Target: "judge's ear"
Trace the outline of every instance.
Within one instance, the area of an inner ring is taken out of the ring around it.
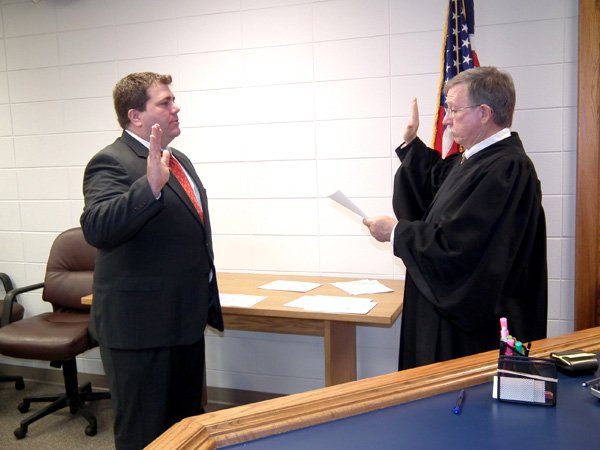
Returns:
[[[490,106],[486,104],[482,104],[481,106],[480,104],[479,114],[481,115],[481,119],[483,123],[493,122],[493,115],[494,111],[493,110]]]

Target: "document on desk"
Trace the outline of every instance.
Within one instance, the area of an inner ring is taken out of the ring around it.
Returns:
[[[345,291],[346,292],[353,295],[368,294],[382,293],[387,292],[393,292],[393,289],[389,288],[383,284],[376,280],[363,279],[359,280],[344,282],[338,282],[330,283],[334,286]]]
[[[367,314],[377,303],[371,299],[365,298],[334,296],[314,295],[316,296],[304,296],[294,300],[285,304],[287,306],[304,309],[308,311],[334,313],[357,314]]]
[[[296,281],[277,280],[258,287],[261,289],[276,290],[286,291],[301,292],[307,292],[318,287],[322,285],[321,283],[310,282]]]
[[[241,294],[236,294],[220,293],[219,295],[221,306],[233,307],[250,308],[266,298],[266,296],[261,296]]]
[[[328,197],[363,218],[367,218],[368,216],[354,203],[342,192],[338,190]]]

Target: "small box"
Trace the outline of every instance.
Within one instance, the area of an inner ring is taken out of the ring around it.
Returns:
[[[494,380],[494,397],[501,401],[548,406],[555,406],[557,399],[557,368],[552,360],[543,358],[534,358],[514,356],[500,356],[498,363],[497,375]]]

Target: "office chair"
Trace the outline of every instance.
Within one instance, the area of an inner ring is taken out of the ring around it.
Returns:
[[[5,297],[0,300],[0,327],[12,322],[23,319],[24,314],[24,310],[23,306],[16,302],[16,296],[13,302],[6,302]],[[16,390],[21,390],[25,387],[23,378],[20,376],[16,376],[0,375],[0,382],[14,382]],[[2,284],[4,291],[4,296],[13,289],[12,281],[8,275],[4,273],[0,273],[0,281]]]
[[[62,368],[65,388],[65,393],[40,397],[25,397],[18,408],[21,413],[29,412],[30,404],[36,402],[50,402],[49,405],[22,421],[14,433],[18,439],[24,438],[30,424],[62,408],[69,407],[70,413],[83,416],[89,422],[84,432],[91,437],[97,433],[96,417],[87,409],[85,402],[110,398],[110,392],[92,392],[91,384],[87,383],[81,387],[78,386],[76,357],[97,345],[88,334],[89,306],[81,303],[82,296],[91,293],[96,250],[85,241],[81,228],[72,228],[61,233],[54,241],[49,254],[44,282],[11,290],[6,297],[6,302],[21,293],[43,288],[42,299],[52,305],[52,312],[46,312],[11,323],[0,329],[0,353],[9,356],[17,358],[50,361],[51,367]]]

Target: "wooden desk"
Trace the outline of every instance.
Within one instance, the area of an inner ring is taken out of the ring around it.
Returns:
[[[497,369],[498,350],[360,380],[353,382],[273,399],[187,418],[174,425],[146,448],[154,450],[204,450],[220,448],[326,423],[349,417],[364,417],[370,412],[431,397],[490,382]],[[600,354],[600,327],[533,342],[531,357],[547,357],[551,352],[573,349],[579,349]],[[451,413],[451,407],[454,403],[455,395],[450,400],[443,403],[443,412],[452,424],[457,424],[463,417],[471,427],[478,426],[468,415],[474,404],[467,398],[464,415],[458,416]],[[555,409],[536,406],[515,405],[526,410],[535,418],[535,411]],[[528,421],[521,421],[525,428],[522,434],[508,432],[520,439],[527,434]],[[426,420],[422,425],[423,433],[436,433],[437,429],[430,429]],[[597,400],[586,394],[591,407],[597,407]],[[457,442],[455,446],[468,448],[474,444]],[[493,412],[500,414],[493,406],[490,394],[489,400]],[[485,438],[491,443],[495,435],[491,434]],[[554,424],[549,421],[545,427],[554,429]],[[558,409],[562,403],[559,386]],[[585,429],[578,433],[589,433],[595,430]],[[495,433],[503,434],[503,429],[494,429]],[[366,427],[360,426],[365,434],[369,431]],[[592,376],[587,374],[583,379],[588,379]],[[419,441],[414,446],[419,447]]]
[[[356,325],[391,327],[402,311],[404,286],[404,280],[379,280],[395,292],[357,296],[371,298],[378,303],[367,315],[310,312],[284,306],[287,302],[305,295],[332,295],[343,296],[350,295],[329,283],[351,280],[344,278],[259,274],[233,273],[217,273],[220,293],[256,295],[268,297],[251,308],[223,307],[225,329],[320,336],[324,337],[325,385],[329,386],[356,380]],[[321,286],[306,293],[266,290],[258,287],[276,280],[321,282]],[[82,298],[83,303],[91,303],[92,295]]]

